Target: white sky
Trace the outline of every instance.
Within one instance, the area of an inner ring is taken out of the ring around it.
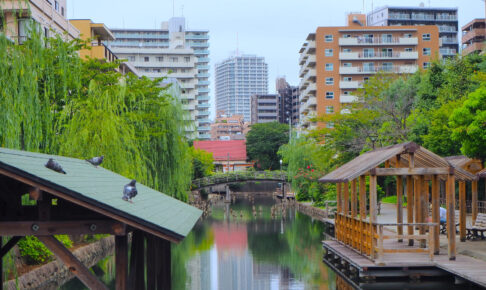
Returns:
[[[187,26],[192,29],[208,29],[210,33],[211,96],[214,101],[214,64],[234,54],[238,48],[240,53],[253,54],[264,57],[269,66],[269,93],[275,92],[275,78],[283,74],[291,85],[298,85],[299,77],[298,52],[308,33],[314,32],[317,26],[341,26],[345,24],[345,17],[348,12],[371,11],[372,7],[380,7],[385,5],[406,6],[417,6],[423,1],[426,7],[432,7],[459,7],[459,27],[476,18],[485,18],[485,3],[481,0],[330,0],[135,0],[68,0],[68,18],[87,18],[97,22],[105,23],[109,28],[159,28],[162,21],[166,21],[173,16],[185,16]]]

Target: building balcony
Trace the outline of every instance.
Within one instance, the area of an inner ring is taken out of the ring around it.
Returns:
[[[194,111],[196,109],[196,105],[194,103],[192,104],[184,104],[182,105],[182,109],[186,111]]]
[[[340,103],[346,104],[344,103],[350,103],[357,102],[358,100],[358,98],[356,96],[352,95],[340,95]]]
[[[394,38],[390,39],[376,38],[352,37],[354,38],[339,38],[339,46],[364,46],[387,45],[418,45],[418,38],[414,37],[410,38]]]
[[[197,107],[198,109],[209,108],[210,108],[210,104],[208,103],[204,103],[202,104],[198,104]]]
[[[445,48],[440,48],[439,51],[440,54],[444,56],[453,56],[457,54],[457,51],[455,49]]]
[[[211,127],[209,126],[201,126],[196,128],[198,129],[196,130],[201,131],[210,131],[211,129]]]
[[[210,82],[208,81],[200,81],[202,80],[198,81],[198,85],[210,85]]]
[[[300,51],[301,55],[310,55],[315,54],[316,46],[315,40],[309,40],[309,41],[305,43],[303,47],[302,47]]]
[[[441,37],[440,40],[442,44],[458,44],[458,42],[457,38],[447,37]]]
[[[208,88],[199,88],[196,90],[200,93],[209,93],[210,89]]]
[[[201,65],[197,64],[196,66],[198,70],[209,70],[210,68],[210,66],[208,65]]]
[[[200,132],[199,131],[198,138],[198,139],[203,140],[207,140],[211,139],[211,135],[206,133]]]
[[[299,58],[299,65],[303,66],[307,59],[310,55],[306,54],[301,54]]]
[[[443,26],[438,26],[439,28],[439,33],[445,33],[443,32],[453,33],[457,33],[457,32],[456,28],[452,26],[442,25]]]
[[[314,55],[309,55],[306,60],[304,64],[305,67],[314,67],[316,64],[316,56]]]
[[[200,124],[209,124],[210,122],[210,120],[206,118],[199,118],[201,119],[197,119],[197,121],[199,125],[200,126],[204,126]]]
[[[195,76],[198,78],[209,78],[210,76],[210,74],[208,73],[199,73]]]
[[[415,14],[413,12],[410,19],[413,20],[424,21],[434,21],[435,19],[434,15],[432,14],[427,14],[419,13]]]
[[[316,92],[316,85],[315,83],[311,83],[302,91],[301,92],[301,96],[306,96],[306,99],[309,95],[311,96],[315,96]]]
[[[186,34],[185,38],[187,39],[185,40],[209,40],[209,35],[207,34],[198,35],[190,34]]]
[[[198,96],[197,99],[199,101],[209,101],[210,99],[210,97],[206,95],[202,96]]]
[[[462,35],[462,43],[465,43],[476,38],[483,39],[486,37],[486,33],[485,28],[478,28],[469,31]]]
[[[358,81],[340,81],[339,85],[340,89],[356,89],[361,88],[363,87],[363,83]]]
[[[202,43],[198,43],[193,42],[189,43],[190,48],[191,47],[195,47],[199,48],[202,47],[206,48],[209,47],[209,43],[208,42]]]
[[[314,97],[309,97],[306,102],[301,103],[300,108],[301,113],[307,114],[311,112],[315,112],[316,110],[317,103],[316,102],[316,98]]]
[[[467,55],[476,52],[480,52],[486,50],[486,44],[482,42],[477,42],[479,43],[475,43],[468,45],[462,49],[462,53],[463,55]]]
[[[197,55],[209,55],[209,50],[194,50],[194,54]]]
[[[315,80],[316,76],[316,69],[314,68],[309,68],[307,72],[304,74],[302,78],[305,80],[310,80],[308,81]]]
[[[197,59],[197,63],[206,63],[210,62],[210,58],[206,57],[200,57],[198,58]]]
[[[435,19],[441,21],[457,21],[458,19],[457,15],[436,15]]]
[[[414,59],[418,59],[418,52],[376,52],[372,53],[352,52],[342,52],[338,55],[340,60],[381,60],[388,59],[399,60]]]
[[[374,74],[378,72],[395,73],[415,73],[418,69],[419,68],[415,65],[403,65],[403,66],[381,67],[383,66],[371,67],[340,67],[339,73],[342,74]]]
[[[202,117],[202,119],[207,119],[210,113],[208,110],[198,110],[198,116]],[[209,122],[208,120],[207,122]]]

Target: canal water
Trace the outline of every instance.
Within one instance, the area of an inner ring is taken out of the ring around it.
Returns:
[[[210,290],[289,289],[352,289],[351,285],[325,265],[322,260],[323,254],[321,242],[324,238],[324,224],[318,220],[297,212],[293,206],[282,202],[278,199],[270,196],[245,197],[241,196],[233,199],[231,203],[226,203],[221,199],[214,199],[209,205],[204,218],[200,220],[188,236],[179,245],[172,245],[172,275],[173,289]],[[443,279],[425,282],[392,281],[359,285],[361,289],[477,289],[468,285],[454,285],[454,279]],[[91,269],[110,289],[114,289],[114,257],[108,257]],[[61,288],[71,290],[86,289],[79,280],[73,279]]]

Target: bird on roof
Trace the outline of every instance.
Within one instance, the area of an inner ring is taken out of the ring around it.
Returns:
[[[138,193],[136,187],[136,180],[134,179],[132,179],[130,183],[129,183],[124,186],[123,195],[122,199],[126,201],[132,202],[132,198],[134,198]]]
[[[61,165],[52,158],[49,158],[48,162],[45,165],[45,167],[54,171],[64,174],[66,174],[66,173],[63,169]]]
[[[92,159],[86,159],[86,161],[90,163],[96,167],[98,167],[103,161],[104,157],[102,154],[101,156],[90,158]]]

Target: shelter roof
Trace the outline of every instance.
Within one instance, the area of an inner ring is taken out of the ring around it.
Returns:
[[[477,173],[478,178],[486,178],[486,168],[482,170]]]
[[[400,144],[394,145],[376,149],[365,153],[359,156],[319,179],[320,182],[329,182],[333,183],[342,182],[347,182],[353,180],[362,175],[367,174],[370,170],[375,168],[389,160],[390,166],[397,167],[409,167],[409,153],[414,153],[414,166],[417,168],[445,168],[454,167],[454,173],[457,179],[462,180],[470,180],[475,179],[475,176],[459,167],[455,167],[445,159],[426,149],[413,142],[407,142]],[[398,163],[397,156],[400,156]]]
[[[443,158],[446,160],[452,165],[458,167],[464,167],[468,163],[473,160],[472,159],[462,155],[457,155],[459,156],[450,156]]]
[[[58,197],[65,198],[89,209],[123,222],[135,228],[155,234],[174,242],[182,240],[190,231],[201,215],[201,211],[185,203],[141,184],[137,184],[138,195],[132,203],[122,200],[123,188],[131,180],[101,167],[95,167],[84,160],[73,158],[0,148],[0,175],[5,175],[20,180],[25,183],[35,186]],[[49,158],[54,158],[65,170],[67,174],[61,174],[49,169],[44,166]]]
[[[228,161],[226,160],[235,161],[246,161],[247,157],[246,144],[246,140],[218,140],[216,141],[194,141],[194,147],[197,149],[201,149],[206,151],[212,153],[215,161]]]

